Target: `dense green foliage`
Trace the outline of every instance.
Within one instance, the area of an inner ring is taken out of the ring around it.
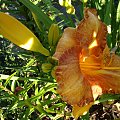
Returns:
[[[14,120],[12,119],[19,120],[35,120],[48,119],[55,120],[60,119],[58,120],[72,119],[71,106],[62,101],[60,96],[57,94],[56,90],[57,86],[56,81],[51,74],[52,74],[54,68],[57,64],[57,61],[54,60],[39,53],[28,51],[18,47],[12,43],[0,36],[0,112],[1,120]],[[65,27],[69,27],[67,26],[75,27],[78,23],[83,17],[83,7],[89,7],[96,8],[98,12],[100,18],[108,27],[109,31],[107,41],[110,48],[117,46],[118,48],[116,52],[118,54],[120,54],[119,50],[120,40],[120,3],[116,0],[90,0],[86,3],[82,2],[85,0],[73,0],[72,4],[75,8],[75,14],[70,14],[66,13],[65,7],[60,6],[58,0],[0,0],[0,11],[4,12],[8,12],[10,14],[15,17],[30,29],[39,39],[45,48],[46,48],[50,51],[51,57],[55,51],[56,45],[50,46],[48,42],[48,32],[50,27],[52,23],[58,24],[60,31],[60,37]],[[104,102],[108,100],[119,100],[120,95],[105,95],[99,100],[96,102]],[[51,64],[51,68],[48,72],[44,72],[41,67],[43,63],[47,63]],[[88,114],[85,116],[83,116],[83,119],[88,119]],[[36,21],[34,16],[35,13]]]

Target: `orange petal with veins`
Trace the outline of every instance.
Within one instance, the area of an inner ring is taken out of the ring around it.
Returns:
[[[107,29],[106,25],[99,20],[97,16],[96,10],[95,9],[91,9],[87,8],[84,11],[84,18],[80,23],[77,28],[77,40],[81,43],[79,43],[82,48],[84,49],[88,48],[86,49],[89,49],[89,54],[94,54],[95,56],[99,56],[100,52],[101,54],[106,44],[106,41]],[[97,43],[93,45],[92,43]],[[91,46],[92,44],[92,48]]]
[[[58,90],[57,88],[58,93],[62,96],[62,99],[72,105],[73,105],[73,113],[76,119],[79,115],[81,115],[86,111],[88,111],[91,106],[92,105],[94,100],[100,95],[104,93],[120,93],[120,57],[112,53],[113,54],[111,54],[109,49],[106,44],[106,39],[107,29],[105,24],[100,21],[97,17],[97,13],[95,9],[92,9],[86,8],[84,12],[84,18],[80,23],[77,28],[66,28],[61,38],[58,43],[54,56],[52,56],[59,60],[58,61],[58,66],[56,70],[56,78],[58,85]]]
[[[56,75],[58,86],[58,92],[62,97],[62,99],[72,105],[77,104],[78,106],[82,106],[87,103],[93,101],[92,93],[90,85],[88,82],[89,81],[84,80],[83,75],[82,76],[81,71],[79,65],[79,57],[80,49],[76,47],[74,49],[74,47],[64,52],[64,53],[59,59],[59,66],[58,66],[56,71]]]
[[[91,86],[92,87],[96,85],[100,87],[98,88],[101,89],[101,92],[98,92],[95,94],[96,89],[92,89],[92,91],[94,99],[98,97],[97,96],[102,94],[103,93],[120,93],[120,57],[114,54],[110,54],[110,51],[106,44],[105,50],[104,48],[103,54],[98,57],[92,55],[87,58],[85,62],[80,62],[81,71],[84,76],[85,79],[88,80]]]
[[[65,29],[63,34],[58,43],[55,54],[54,55],[55,58],[59,59],[59,58],[64,52],[70,48],[71,48],[78,45],[78,43],[76,39],[77,35],[76,34],[76,29],[74,28],[69,27]]]

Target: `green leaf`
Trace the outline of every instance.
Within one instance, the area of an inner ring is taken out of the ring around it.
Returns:
[[[25,112],[25,113],[22,119],[20,120],[28,120],[28,116],[32,114],[34,112],[34,108],[28,108]]]
[[[119,1],[117,9],[117,22],[120,22],[120,1]]]
[[[100,99],[95,101],[95,105],[96,104],[107,101],[116,100],[120,99],[120,94],[103,94],[100,98]]]
[[[4,86],[8,86],[7,85],[12,77],[18,73],[18,71],[17,71],[12,74],[7,78],[5,84],[4,82]]]
[[[110,25],[111,20],[110,16],[111,12],[111,0],[110,2],[106,2],[106,8],[105,13],[104,17],[105,15],[104,20],[105,24]]]
[[[35,5],[31,2],[28,0],[18,0],[25,5],[28,9],[36,15],[37,20],[41,21],[44,25],[45,23],[46,28],[49,28],[51,26],[52,22],[52,20],[43,12],[41,8]]]
[[[40,99],[46,92],[50,91],[54,92],[54,88],[56,88],[56,84],[52,83],[48,83],[42,88],[41,89],[38,93],[38,94],[30,98],[31,101],[33,101],[37,99]]]
[[[81,120],[89,120],[89,112],[86,113],[88,114],[81,116]]]
[[[32,12],[32,15],[36,24],[40,31],[42,31],[42,26],[37,16]]]

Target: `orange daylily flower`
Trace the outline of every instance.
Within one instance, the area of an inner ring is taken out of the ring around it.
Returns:
[[[61,38],[58,43],[54,56],[52,56],[59,60],[57,61],[59,62],[58,66],[56,70],[56,78],[58,85],[58,90],[57,88],[58,93],[62,96],[62,99],[73,106],[73,114],[75,118],[76,118],[88,111],[89,109],[93,104],[95,99],[100,95],[106,93],[120,93],[120,57],[116,55],[113,53],[111,54],[110,50],[107,45],[106,41],[107,29],[106,25],[99,20],[97,16],[97,13],[95,9],[91,9],[87,8],[84,11],[84,18],[77,27],[78,28],[72,28],[70,27],[66,28]]]

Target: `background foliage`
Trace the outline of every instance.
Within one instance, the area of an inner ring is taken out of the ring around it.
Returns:
[[[55,80],[53,76],[54,68],[57,64],[51,57],[46,57],[41,54],[29,51],[23,49],[18,47],[12,43],[0,36],[0,112],[1,120],[52,120],[69,120],[73,119],[71,112],[71,106],[62,101],[60,96],[56,93],[56,89],[57,85]],[[16,18],[29,28],[39,39],[45,48],[49,50],[52,56],[55,51],[56,45],[50,46],[48,42],[48,34],[49,28],[53,22],[54,23],[58,24],[60,32],[60,37],[65,27],[69,27],[67,26],[75,27],[83,17],[83,11],[84,7],[96,8],[99,16],[102,21],[107,25],[108,29],[108,34],[107,39],[108,45],[111,49],[117,46],[116,54],[120,54],[120,48],[119,50],[120,42],[120,2],[117,0],[88,0],[87,2],[84,0],[72,0],[73,12],[75,8],[75,15],[74,12],[67,13],[67,7],[63,6],[59,4],[58,0],[0,0],[0,11],[4,12],[8,12],[8,13]],[[104,95],[96,102],[100,103],[97,106],[99,112],[103,107],[100,109],[101,105],[111,105],[115,103],[119,103],[120,95]],[[88,114],[80,118],[86,120],[95,113],[96,106],[93,106]],[[120,118],[120,115],[109,115],[110,119],[115,119]],[[48,68],[47,73],[46,70],[47,68],[42,67],[46,63],[51,65]],[[111,101],[109,100],[114,100],[109,104],[105,101]]]

